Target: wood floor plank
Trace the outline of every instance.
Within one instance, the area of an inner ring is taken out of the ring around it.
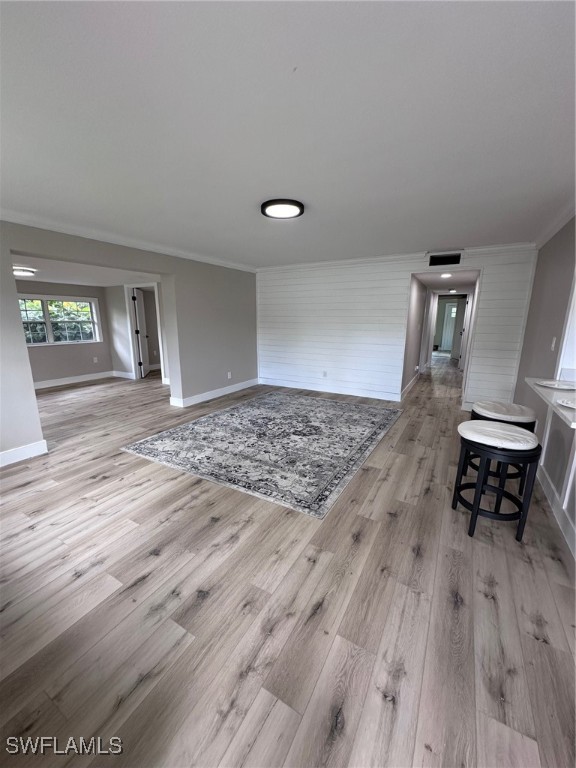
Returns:
[[[265,683],[266,689],[298,712],[303,713],[307,705],[352,594],[359,578],[378,530],[378,524],[358,516],[355,528],[341,543],[309,602],[305,607],[293,632],[279,657],[272,667]]]
[[[93,609],[122,588],[122,584],[118,580],[107,574],[100,574],[91,580],[84,588],[72,594],[48,613],[44,613],[31,623],[22,626],[18,624],[8,638],[3,639],[2,644],[3,657],[1,667],[0,679],[4,679],[21,666],[32,657]]]
[[[309,768],[313,766],[347,766],[374,662],[374,656],[337,635],[319,679],[284,763],[292,768]]]
[[[220,763],[221,768],[281,768],[299,725],[301,718],[297,713],[264,689],[260,689],[258,694]]]
[[[424,672],[413,765],[418,766],[474,766],[476,762],[476,733],[472,607],[472,583],[470,563],[462,551],[442,546],[439,553]]]
[[[138,578],[134,583],[123,586],[73,624],[59,634],[38,652],[0,681],[0,717],[3,722],[14,714],[34,695],[41,689],[46,686],[119,624],[133,611],[149,598],[184,565],[190,561],[194,556],[186,552],[181,558],[176,558],[158,574],[147,573]]]
[[[276,388],[261,385],[184,409],[169,406],[169,392],[157,374],[137,382],[115,379],[36,393],[49,453],[0,470],[0,616],[12,671],[0,683],[0,723],[17,733],[63,734],[117,729],[124,740],[124,754],[111,758],[26,756],[23,763],[48,768],[115,765],[119,768],[216,768],[217,764],[260,768],[295,763],[373,766],[536,765],[535,734],[541,765],[562,768],[573,760],[573,715],[574,562],[538,482],[522,544],[514,540],[514,525],[481,519],[473,539],[467,536],[469,512],[449,506],[459,449],[456,426],[470,417],[461,408],[461,374],[447,357],[437,357],[402,402],[403,413],[356,473],[322,521],[122,451],[125,445]],[[395,408],[399,403],[301,390],[306,396]],[[117,589],[89,610],[92,586],[107,581]],[[342,712],[338,694],[348,691]]]
[[[425,593],[415,592],[403,585],[396,583],[390,611],[384,629],[366,696],[350,759],[348,765],[366,768],[392,768],[411,765],[414,748],[430,610],[430,598]]]
[[[200,701],[207,687],[211,685],[219,672],[234,653],[236,648],[270,597],[267,593],[251,585],[240,605],[232,607],[225,620],[214,635],[201,641],[196,640],[182,655],[154,689],[123,725],[122,737],[126,745],[126,752],[114,760],[120,768],[137,765],[143,768],[155,768],[159,765],[192,765],[191,758],[187,753],[188,744],[187,727],[191,713]],[[183,679],[188,683],[184,686],[180,685]],[[234,709],[234,702],[229,702],[229,706]]]
[[[552,646],[560,650],[568,650],[567,639],[559,616],[540,553],[530,548],[516,549],[512,555],[508,549],[508,560],[518,622],[521,632],[538,641]]]
[[[478,712],[478,729],[477,733],[478,753],[478,768],[541,768],[537,741],[515,731],[500,722],[489,717],[482,712]]]
[[[4,753],[7,746],[6,738],[10,737],[23,740],[48,735],[55,735],[66,725],[66,720],[54,704],[44,692],[41,692],[9,720],[0,727],[0,741]],[[30,752],[9,758],[11,763],[20,766],[34,766],[39,764],[42,759],[39,754],[34,754]]]
[[[394,514],[390,515],[382,522],[355,589],[352,595],[338,631],[341,636],[375,654],[379,648],[383,629],[387,621],[395,591],[396,579],[405,553],[402,544],[405,531],[409,524],[410,509],[399,501],[395,508]],[[399,510],[398,505],[404,507]]]
[[[63,725],[57,735],[63,743],[72,735],[78,740],[82,736],[88,738],[99,735],[107,743],[112,736],[121,736],[123,723],[159,683],[170,668],[194,642],[193,638],[175,622],[166,622],[138,648],[120,674],[103,682],[102,686],[88,699],[81,711],[81,716]],[[78,759],[73,762],[82,765],[86,760]]]
[[[568,645],[573,655],[576,655],[576,589],[552,582],[551,587],[555,600],[559,615],[564,627]]]
[[[520,635],[517,623],[505,551],[475,542],[473,553],[474,574],[473,579],[474,643],[476,678],[476,696],[477,708],[494,719],[527,736],[534,736],[534,726],[520,643]]]
[[[574,661],[570,653],[561,651],[524,634],[521,639],[523,655],[525,660],[541,763],[544,768],[557,768],[574,765],[575,761]]]

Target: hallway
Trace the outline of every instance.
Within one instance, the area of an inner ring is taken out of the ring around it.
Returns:
[[[458,451],[456,425],[469,416],[460,409],[461,374],[448,358],[421,377],[401,406],[404,413],[358,471],[323,521],[120,452],[127,443],[274,388],[261,386],[183,410],[169,407],[165,388],[156,378],[137,383],[110,379],[94,386],[37,393],[49,454],[2,471],[4,548],[0,568],[3,659],[0,684],[2,736],[37,736],[122,738],[124,752],[112,758],[81,758],[82,764],[159,768],[187,766],[483,766],[572,766],[574,761],[574,563],[541,491],[537,488],[522,545],[514,541],[514,526],[480,519],[474,539],[467,537],[467,513],[450,509],[450,497]],[[27,761],[36,766],[64,765],[67,758],[50,755]]]

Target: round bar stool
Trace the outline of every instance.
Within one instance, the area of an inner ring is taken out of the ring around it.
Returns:
[[[521,542],[526,522],[539,459],[542,449],[534,433],[514,425],[506,423],[482,420],[473,420],[457,425],[461,440],[461,448],[451,507],[456,510],[458,502],[472,513],[468,533],[470,537],[474,535],[478,516],[507,521],[519,521],[516,537]],[[525,480],[524,493],[517,496],[505,489],[509,465],[518,466]],[[464,470],[472,455],[479,459],[478,473],[475,482],[463,482]],[[480,507],[483,494],[488,492],[496,494],[496,501],[494,511]],[[505,498],[516,507],[516,511],[511,513],[500,513],[501,502]],[[462,491],[474,489],[474,497],[472,503],[462,496]],[[491,472],[489,464],[493,461],[499,462],[500,473]],[[490,477],[499,475],[499,485],[489,484]]]
[[[536,424],[536,415],[533,409],[528,407],[513,403],[507,403],[499,401],[487,401],[477,401],[473,404],[471,416],[472,419],[485,420],[508,423],[528,430],[534,433]]]
[[[518,404],[492,400],[477,401],[472,405],[471,420],[486,420],[507,423],[534,432],[536,424],[536,415],[533,409]],[[525,482],[525,474],[518,465],[513,465],[513,471],[508,471],[507,480],[520,479],[519,492],[522,496]],[[464,474],[467,474],[468,466],[478,471],[479,463],[477,456],[471,455],[471,460],[467,461],[464,468]],[[489,475],[493,477],[500,476],[501,469],[499,465],[494,473],[489,465],[488,469]]]

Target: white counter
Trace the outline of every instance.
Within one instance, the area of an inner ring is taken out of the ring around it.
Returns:
[[[574,556],[576,556],[576,532],[572,521],[573,515],[569,510],[571,492],[574,486],[576,474],[576,439],[572,439],[569,457],[566,466],[566,472],[561,484],[553,482],[547,470],[551,462],[555,462],[555,456],[551,454],[550,436],[553,413],[572,429],[576,429],[576,410],[559,405],[558,400],[565,399],[576,399],[576,391],[561,390],[540,386],[536,382],[543,379],[527,378],[525,380],[529,386],[547,405],[547,416],[542,439],[542,454],[538,471],[538,477],[554,514]]]
[[[576,410],[562,406],[558,402],[558,400],[567,399],[576,401],[576,390],[557,390],[552,388],[541,386],[535,383],[543,379],[527,377],[525,380],[531,389],[544,400],[549,407],[569,426],[573,429],[576,429]]]

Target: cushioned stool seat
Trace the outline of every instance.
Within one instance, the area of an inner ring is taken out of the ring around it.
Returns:
[[[539,458],[542,450],[534,433],[513,424],[480,419],[462,423],[458,426],[461,442],[461,449],[451,508],[456,509],[458,502],[472,513],[468,533],[473,536],[478,516],[501,520],[519,520],[516,539],[521,541],[526,521]],[[516,495],[505,488],[509,465],[518,468],[521,481],[520,493]],[[478,473],[475,482],[463,482],[464,474],[472,456],[478,459]],[[497,495],[493,511],[480,506],[482,498],[487,492]],[[509,513],[500,513],[501,505],[504,499],[512,503],[517,511]],[[474,490],[474,498],[472,502],[464,498],[463,492],[467,490]],[[490,466],[492,461],[498,462],[498,472],[491,472]],[[495,476],[499,478],[499,485],[493,485],[488,481]]]
[[[467,421],[458,425],[458,431],[460,435],[468,440],[497,448],[515,450],[528,450],[538,445],[538,439],[534,433],[511,424],[491,421]]]
[[[485,401],[476,401],[473,405],[473,410],[477,415],[490,420],[506,422],[511,422],[517,424],[528,424],[536,421],[536,415],[533,409],[518,404],[487,400]]]
[[[470,418],[477,421],[487,420],[509,424],[534,432],[536,425],[536,415],[533,409],[522,405],[493,400],[474,401]],[[524,473],[518,465],[511,465],[507,476],[508,480],[520,479],[520,494],[522,494],[525,480]],[[469,467],[477,471],[479,466],[476,455],[471,453],[464,467],[464,473],[466,475]],[[489,476],[496,477],[500,476],[501,467],[499,465],[495,473],[488,467]]]

